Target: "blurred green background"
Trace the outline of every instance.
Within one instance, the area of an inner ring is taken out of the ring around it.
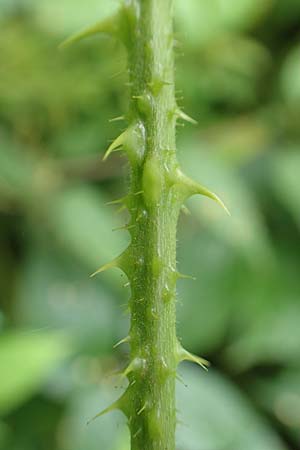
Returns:
[[[112,271],[90,280],[89,274],[124,249],[129,239],[125,231],[111,231],[126,220],[115,212],[116,207],[104,204],[125,192],[128,169],[125,159],[117,155],[104,164],[100,158],[111,139],[118,135],[124,124],[108,120],[125,113],[128,101],[126,55],[121,45],[105,37],[89,39],[63,52],[57,50],[58,44],[70,33],[103,17],[116,8],[117,3],[109,0],[1,0],[0,5],[0,328],[0,450],[129,450],[128,435],[123,416],[115,412],[86,426],[86,421],[119,395],[123,385],[112,373],[125,364],[128,351],[126,346],[113,350],[113,345],[127,333],[129,319],[125,311],[129,292],[119,271]],[[208,373],[186,362],[179,370],[186,385],[178,384],[178,450],[300,450],[300,151],[300,0],[176,0],[176,50],[178,101],[200,125],[178,127],[178,145],[179,157],[186,172],[219,194],[232,212],[231,219],[214,203],[202,197],[193,199],[188,206],[193,214],[180,217],[178,250],[179,270],[197,277],[196,281],[180,281],[178,288],[178,334],[188,349],[209,359],[213,365]]]

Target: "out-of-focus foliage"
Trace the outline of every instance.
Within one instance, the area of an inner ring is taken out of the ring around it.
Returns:
[[[87,40],[64,52],[58,52],[57,46],[67,34],[100,18],[116,8],[117,2],[106,0],[82,2],[71,0],[1,0],[0,8],[0,331],[0,450],[128,450],[128,435],[123,417],[116,412],[86,426],[86,421],[117,397],[123,382],[110,375],[126,361],[126,348],[113,349],[113,344],[125,335],[128,325],[126,306],[129,294],[125,277],[116,270],[90,280],[88,275],[125,248],[128,237],[125,231],[111,231],[124,223],[126,216],[115,214],[115,207],[105,203],[125,193],[127,168],[125,160],[115,157],[103,165],[100,158],[108,143],[123,127],[122,123],[108,121],[126,111],[128,95],[125,51],[119,44],[104,37]],[[181,280],[178,287],[178,334],[189,349],[210,359],[214,367],[208,374],[187,364],[181,370],[185,385],[178,385],[178,450],[300,450],[300,276],[300,47],[299,40],[300,0],[176,0],[176,39],[178,101],[200,124],[196,127],[178,127],[179,157],[187,172],[220,195],[233,214],[230,219],[213,203],[204,198],[193,199],[188,205],[193,215],[181,217],[179,228],[179,270],[197,277],[196,281]]]

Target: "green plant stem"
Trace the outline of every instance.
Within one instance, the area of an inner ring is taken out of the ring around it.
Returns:
[[[97,415],[99,416],[115,409],[121,409],[127,417],[131,436],[131,450],[175,450],[176,409],[175,404],[175,384],[177,365],[181,360],[190,360],[204,367],[208,362],[188,352],[179,344],[176,335],[176,280],[183,276],[176,271],[176,232],[179,213],[185,199],[195,194],[201,194],[211,198],[225,207],[217,196],[182,173],[176,158],[175,127],[178,118],[191,122],[195,122],[179,109],[175,100],[173,45],[173,0],[126,0],[118,12],[112,17],[80,32],[65,41],[63,46],[97,33],[109,33],[121,40],[127,48],[131,91],[131,98],[129,112],[126,118],[129,124],[128,128],[109,146],[104,159],[112,152],[121,149],[127,153],[131,169],[130,189],[127,196],[115,202],[127,207],[130,214],[130,220],[126,227],[131,235],[131,244],[119,257],[97,270],[94,275],[109,268],[118,267],[127,275],[131,288],[131,298],[129,302],[131,321],[129,336],[120,341],[130,343],[130,361],[122,376],[128,377],[129,385],[121,398]]]
[[[141,0],[138,4],[141,10],[135,25],[135,35],[129,55],[130,81],[132,85],[131,113],[133,120],[137,120],[145,131],[145,145],[143,163],[132,170],[131,195],[141,192],[132,202],[131,231],[134,264],[131,279],[131,327],[130,331],[131,361],[136,361],[136,369],[129,374],[130,394],[132,409],[129,419],[132,450],[175,450],[175,408],[176,341],[175,318],[176,246],[176,230],[179,208],[174,202],[173,195],[168,184],[166,168],[175,161],[175,132],[176,118],[174,114],[175,109],[173,57],[172,0]]]

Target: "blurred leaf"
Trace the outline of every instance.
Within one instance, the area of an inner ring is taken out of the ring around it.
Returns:
[[[234,385],[212,370],[207,375],[188,365],[186,371],[189,389],[179,387],[179,404],[188,420],[188,427],[178,428],[179,450],[283,450],[276,434],[276,427],[290,450],[299,447],[299,323],[299,232],[291,219],[299,226],[299,101],[300,97],[298,48],[299,0],[176,0],[177,87],[177,102],[199,122],[200,132],[190,127],[178,131],[179,136],[195,136],[194,141],[181,137],[182,163],[187,172],[216,192],[230,208],[233,217],[229,218],[214,203],[200,196],[191,202],[192,217],[181,218],[179,249],[179,270],[197,277],[196,281],[181,280],[178,285],[178,334],[188,348],[217,362],[221,370],[234,376],[235,371],[247,371],[238,377],[249,401],[245,399]],[[53,356],[39,382],[26,371],[37,350],[23,351],[23,338],[9,354],[17,354],[16,367],[2,373],[2,356],[0,351],[0,383],[6,377],[3,387],[18,376],[18,383],[36,383],[29,391],[11,388],[13,405],[5,408],[7,427],[0,425],[1,450],[99,450],[129,450],[129,440],[124,418],[117,412],[85,427],[86,420],[117,397],[114,383],[103,379],[116,363],[112,342],[124,336],[120,330],[129,326],[119,310],[119,300],[126,302],[127,289],[121,289],[120,271],[110,271],[90,281],[88,274],[126,248],[128,237],[125,231],[112,233],[111,229],[123,224],[125,219],[114,216],[115,208],[103,205],[112,198],[109,192],[117,188],[113,177],[120,174],[120,164],[114,160],[100,167],[100,157],[109,139],[116,135],[120,124],[106,121],[127,111],[128,94],[125,51],[116,41],[103,37],[95,37],[64,52],[57,51],[57,45],[69,34],[102,18],[118,7],[118,1],[91,0],[88,5],[78,0],[1,0],[0,5],[1,26],[0,33],[0,210],[1,232],[1,310],[4,314],[4,331],[13,322],[17,327],[54,328],[67,333],[78,356],[55,369],[60,358],[40,342],[46,357],[52,352]],[[271,416],[273,432],[256,410],[260,404],[263,416]],[[44,395],[21,404],[42,387]]]
[[[79,261],[87,266],[91,272],[94,272],[97,268],[111,260],[120,254],[124,249],[129,240],[126,231],[119,231],[113,232],[112,230],[125,223],[115,214],[112,206],[107,206],[106,203],[109,199],[103,197],[101,193],[94,188],[82,185],[71,188],[61,192],[53,200],[53,202],[48,211],[50,226],[59,242],[72,254],[76,255]],[[114,271],[109,271],[107,275],[102,275],[116,281]]]
[[[77,390],[70,403],[66,411],[65,418],[61,425],[61,444],[60,448],[64,450],[97,450],[101,449],[112,450],[129,450],[129,433],[126,424],[126,419],[120,411],[112,412],[97,419],[86,426],[86,422],[103,409],[114,402],[120,395],[113,386],[112,382],[102,380],[100,385],[94,386],[85,383],[81,388]]]
[[[50,3],[45,0],[1,0],[1,13],[3,18],[6,18],[6,15],[11,15],[19,11],[31,11],[34,15],[35,20],[46,30],[53,32],[71,32],[88,24],[100,20],[113,12],[118,5],[117,0],[102,0],[98,1],[94,0],[90,0],[88,8],[78,0],[52,0]]]
[[[248,163],[256,159],[261,153],[265,152],[268,147],[272,135],[270,130],[260,117],[252,116],[238,116],[240,117],[231,118],[220,122],[214,123],[203,131],[203,138],[207,143],[209,147],[213,149],[220,158],[233,165],[239,167]]]
[[[0,410],[1,414],[6,414],[17,407],[38,390],[56,365],[70,353],[70,346],[63,335],[55,333],[48,333],[39,331],[29,332],[23,332],[19,331],[2,334],[0,338]]]
[[[178,405],[180,412],[180,418],[184,424],[179,426],[177,431],[178,439],[178,450],[283,450],[287,447],[282,443],[277,435],[243,396],[234,385],[212,370],[208,374],[192,367],[183,370],[183,377],[187,387],[179,384],[177,388],[178,398]]]
[[[109,41],[105,46],[99,47],[96,39],[96,45],[90,46],[83,52],[77,47],[65,52],[58,52],[57,47],[59,40],[57,36],[44,32],[28,19],[34,14],[30,12],[21,19],[13,18],[0,29],[1,68],[0,73],[0,114],[12,136],[28,143],[36,153],[48,153],[63,154],[62,147],[72,129],[74,133],[77,127],[82,129],[94,124],[90,137],[90,141],[78,143],[76,150],[87,154],[106,145],[113,129],[113,124],[108,124],[108,119],[119,114],[119,103],[125,98],[124,93],[128,91],[122,86],[126,79],[125,58],[120,51],[118,59],[112,58],[111,54],[116,52],[116,43]],[[98,129],[97,137],[94,130],[96,122]],[[112,96],[117,94],[118,100],[112,100]],[[119,78],[112,76],[121,71]]]
[[[246,0],[242,1],[234,0],[213,0],[209,2],[205,0],[176,0],[176,19],[180,29],[184,34],[184,40],[190,44],[204,44],[209,40],[226,31],[241,30],[249,28],[256,24],[270,9],[274,0]]]
[[[276,450],[282,450],[286,448],[280,441],[278,437],[255,411],[238,390],[221,376],[211,370],[206,374],[192,367],[185,367],[180,370],[188,386],[177,385],[179,415],[180,423],[177,428],[177,450],[223,450],[227,449]],[[128,431],[126,430],[124,417],[118,412],[105,416],[90,424],[86,429],[84,421],[112,402],[118,395],[112,393],[112,385],[102,382],[96,392],[92,386],[85,385],[73,398],[62,425],[61,434],[64,449],[69,450],[96,450],[100,447],[109,450],[129,449]]]
[[[215,239],[215,237],[203,232],[203,229],[189,229],[186,224],[185,230],[180,237],[179,258],[179,268],[181,272],[194,276],[197,280],[183,280],[178,283],[178,304],[177,308],[178,326],[178,334],[182,339],[184,344],[189,350],[206,355],[212,351],[220,348],[226,335],[232,315],[232,310],[234,298],[232,294],[232,285],[236,283],[236,272],[234,262],[234,255],[225,243]]]
[[[26,198],[29,194],[32,188],[32,181],[34,177],[34,171],[36,162],[30,153],[21,150],[21,147],[5,138],[1,134],[0,138],[1,140],[0,149],[0,195],[6,195],[9,197],[17,197]]]
[[[18,294],[16,300],[16,313],[18,321],[22,326],[54,328],[65,332],[72,336],[74,344],[79,349],[89,351],[94,350],[104,352],[111,349],[114,342],[119,336],[122,315],[117,303],[112,295],[99,280],[89,278],[87,273],[67,257],[63,257],[58,253],[44,249],[42,245],[34,247],[32,242],[32,247],[26,258],[19,285]]]
[[[276,0],[265,0],[261,1],[257,0],[245,0],[241,1],[237,0],[223,1],[225,0],[219,0],[220,15],[222,16],[225,23],[228,27],[238,29],[247,29],[251,28],[259,23],[270,11]]]
[[[282,68],[280,77],[281,91],[285,99],[288,103],[300,105],[300,63],[299,58],[300,46],[298,45],[292,48],[287,55]]]
[[[181,144],[186,150],[184,156],[184,165],[191,176],[218,194],[231,212],[230,218],[213,201],[203,198],[193,198],[190,204],[194,214],[209,230],[214,232],[221,240],[228,243],[236,250],[245,256],[254,267],[272,265],[273,253],[265,225],[252,193],[237,172],[232,169],[229,165],[217,158],[210,152],[204,150],[205,142],[189,143]]]
[[[8,448],[9,444],[10,431],[11,431],[7,425],[1,421],[0,422],[0,450],[5,450]]]
[[[290,299],[289,304],[275,307],[262,316],[252,318],[249,329],[244,331],[241,337],[236,339],[232,345],[228,348],[225,354],[228,362],[238,370],[245,370],[255,365],[264,364],[288,364],[292,365],[300,358],[300,351],[299,347],[300,337],[299,321],[300,307],[296,303],[296,298],[294,298],[294,304]]]
[[[293,216],[299,228],[300,226],[300,179],[299,175],[300,171],[300,156],[299,147],[294,148],[290,148],[283,152],[277,153],[273,158],[270,165],[271,181],[272,186],[275,192],[282,203],[289,211]]]
[[[50,30],[53,32],[69,32],[75,31],[86,26],[102,19],[115,11],[118,5],[116,0],[110,1],[112,0],[90,0],[88,7],[85,4],[78,0],[53,0],[49,2],[46,0],[31,0],[33,10],[39,23],[46,29]]]
[[[220,36],[216,36],[201,48],[198,44],[194,51],[189,53],[184,59],[184,64],[178,64],[178,83],[187,98],[189,104],[194,106],[195,113],[199,116],[199,111],[205,107],[209,109],[213,106],[225,103],[232,107],[241,109],[256,104],[259,98],[259,85],[271,64],[270,52],[259,42],[237,34],[225,34]],[[207,120],[207,112],[202,117]]]
[[[268,24],[269,28],[273,30],[276,29],[284,29],[289,26],[291,27],[299,22],[300,14],[300,4],[298,0],[287,0],[283,1],[279,0],[275,0],[274,6],[270,15],[269,19],[271,19],[271,24],[269,21]]]
[[[279,421],[287,430],[294,442],[296,446],[299,441],[300,433],[300,389],[299,380],[300,374],[299,369],[287,369],[272,377],[266,380],[261,379],[256,381],[252,384],[251,391],[258,402],[265,410]]]

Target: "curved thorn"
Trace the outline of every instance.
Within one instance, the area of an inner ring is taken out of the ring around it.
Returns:
[[[187,352],[187,356],[186,356],[185,360],[188,360],[195,363],[199,365],[205,370],[207,371],[209,366],[210,366],[210,362],[203,358],[195,355],[191,353]]]
[[[124,144],[126,138],[127,132],[127,130],[126,130],[118,136],[112,143],[108,148],[105,153],[103,157],[103,161],[105,161],[112,152],[120,150],[121,148]]]
[[[208,196],[206,197],[210,198],[219,204],[225,211],[230,217],[231,215],[231,213],[230,212],[223,202],[214,192],[210,191],[204,187],[200,185],[198,185],[199,187],[199,191],[197,192],[201,195]]]
[[[186,198],[193,195],[199,194],[210,198],[219,204],[225,211],[229,216],[231,215],[229,211],[221,199],[213,192],[188,177],[177,168],[175,178],[183,188],[187,195],[185,196]]]
[[[210,362],[205,359],[193,354],[189,352],[185,349],[179,344],[178,345],[178,354],[177,352],[178,358],[178,362],[184,361],[185,360],[193,362],[199,365],[205,370],[207,371],[209,366],[210,366]]]

